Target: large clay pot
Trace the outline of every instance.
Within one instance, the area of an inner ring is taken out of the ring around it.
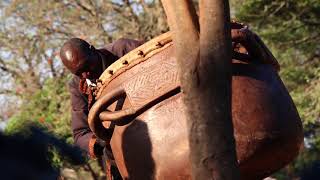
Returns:
[[[186,121],[179,84],[178,71],[170,34],[166,33],[148,42],[122,58],[108,68],[100,78],[101,82],[97,95],[97,101],[89,112],[89,126],[98,137],[105,139],[111,138],[111,145],[115,161],[124,179],[184,179],[191,179],[188,155],[190,150],[188,145]],[[232,82],[232,114],[237,155],[242,179],[257,179],[265,177],[284,166],[296,157],[303,139],[301,122],[294,104],[278,75],[271,65],[255,63],[244,63],[233,59],[232,68],[233,73]],[[112,137],[109,133],[113,131]]]

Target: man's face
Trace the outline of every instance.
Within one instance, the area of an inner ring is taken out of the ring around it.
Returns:
[[[95,53],[94,55],[90,56],[90,59],[85,59],[85,60],[81,62],[80,68],[76,71],[75,72],[74,74],[81,78],[90,79],[90,80],[97,79],[99,78],[102,73],[102,65],[101,60],[99,55]]]

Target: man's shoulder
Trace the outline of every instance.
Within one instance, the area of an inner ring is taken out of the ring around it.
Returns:
[[[123,46],[132,46],[132,45],[134,46],[143,44],[143,41],[136,40],[132,39],[125,38],[121,38],[117,40],[114,42],[114,45]]]
[[[108,45],[104,48],[106,49],[114,54],[119,57],[121,57],[132,50],[143,44],[143,41],[135,40],[133,39],[121,38]]]

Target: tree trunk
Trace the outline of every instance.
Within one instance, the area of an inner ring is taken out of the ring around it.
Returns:
[[[231,110],[231,44],[229,8],[228,1],[220,0],[200,0],[200,28],[191,0],[162,0],[168,19],[170,28],[173,32],[173,39],[175,44],[180,73],[181,87],[183,94],[189,135],[190,155],[192,166],[193,179],[199,179],[232,180],[239,179],[239,172],[236,158],[235,143],[233,133]]]

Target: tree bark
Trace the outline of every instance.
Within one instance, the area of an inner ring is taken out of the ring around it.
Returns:
[[[231,41],[229,7],[228,1],[222,0],[200,0],[200,28],[191,0],[162,0],[167,15],[170,28],[173,32],[173,36],[180,73],[181,87],[183,95],[189,135],[190,157],[192,167],[193,179],[199,179],[232,180],[239,179],[239,172],[236,158],[235,143],[233,132],[231,109]]]
[[[199,23],[195,8],[190,0],[162,0],[163,5],[167,16],[167,20],[171,31],[173,36],[174,43],[177,59],[180,67],[184,66],[191,67],[187,69],[191,69],[199,58],[199,36],[200,30]],[[191,63],[189,64],[182,64],[184,63]]]

